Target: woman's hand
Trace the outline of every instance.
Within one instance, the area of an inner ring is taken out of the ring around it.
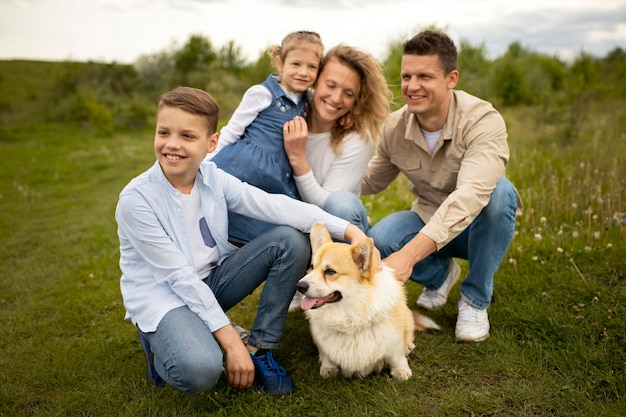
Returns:
[[[306,145],[308,134],[308,128],[306,120],[299,116],[297,116],[284,124],[283,128],[284,142],[284,147],[294,174],[294,176],[301,176],[309,172],[310,168],[306,155]]]

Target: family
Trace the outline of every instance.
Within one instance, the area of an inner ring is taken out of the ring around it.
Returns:
[[[154,144],[156,163],[122,189],[115,214],[120,242],[121,291],[128,320],[135,326],[148,363],[148,377],[157,386],[169,385],[188,394],[210,390],[225,371],[230,385],[241,390],[255,385],[260,391],[276,396],[294,392],[294,381],[274,357],[298,282],[307,272],[311,249],[307,234],[316,221],[325,225],[334,240],[357,243],[371,236],[382,261],[395,270],[399,281],[413,281],[424,286],[416,305],[425,309],[442,308],[462,272],[455,258],[468,260],[469,272],[461,282],[455,336],[461,342],[481,342],[489,336],[490,326],[487,312],[493,293],[493,279],[512,240],[521,202],[513,185],[504,176],[509,154],[505,122],[491,104],[455,88],[459,77],[456,46],[443,32],[424,30],[403,44],[401,67],[401,88],[405,105],[390,113],[391,94],[379,63],[369,54],[341,43],[325,53],[319,34],[303,30],[289,34],[269,52],[278,70],[261,84],[250,87],[226,126],[218,133],[219,105],[208,92],[181,86],[163,95],[158,104]],[[416,198],[410,210],[391,213],[371,226],[360,197],[385,190],[402,172]],[[225,313],[263,284],[255,318],[245,342]]]

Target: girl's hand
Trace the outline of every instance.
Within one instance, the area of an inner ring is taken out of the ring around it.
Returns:
[[[297,116],[284,124],[283,128],[284,142],[284,147],[294,174],[294,176],[300,176],[310,172],[310,167],[306,155],[306,145],[308,134],[308,128],[306,120],[299,116]]]

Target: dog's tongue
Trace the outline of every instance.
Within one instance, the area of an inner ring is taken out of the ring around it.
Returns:
[[[314,307],[319,301],[319,299],[312,298],[305,296],[303,296],[301,302],[301,309],[304,311],[308,310]]]

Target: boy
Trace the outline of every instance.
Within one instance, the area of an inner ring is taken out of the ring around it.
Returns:
[[[147,357],[149,378],[157,385],[168,384],[180,390],[195,393],[207,390],[216,384],[225,366],[229,381],[235,388],[244,389],[255,383],[260,390],[275,395],[291,393],[294,388],[290,376],[274,359],[271,350],[277,348],[290,302],[295,292],[295,285],[307,269],[310,252],[309,242],[304,234],[316,220],[324,223],[335,238],[356,242],[366,238],[360,229],[313,206],[282,195],[271,195],[245,183],[219,169],[210,161],[203,162],[206,154],[215,150],[218,140],[217,129],[219,106],[207,92],[189,87],[179,87],[161,97],[158,109],[154,147],[157,160],[151,168],[130,182],[121,193],[116,211],[120,244],[121,290],[128,320],[137,326],[141,343]],[[260,236],[239,249],[228,242],[228,210],[281,225]],[[246,347],[224,313],[264,283],[256,316]]]

